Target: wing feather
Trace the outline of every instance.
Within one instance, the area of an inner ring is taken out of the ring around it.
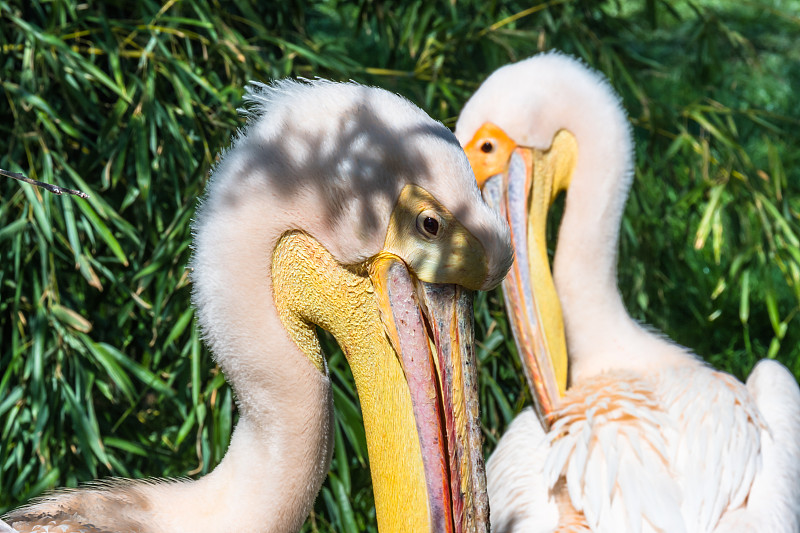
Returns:
[[[573,507],[583,512],[590,527],[599,532],[685,531],[680,516],[680,500],[669,466],[665,431],[670,425],[670,419],[659,406],[651,386],[630,373],[612,372],[587,381],[568,391],[557,413],[550,434],[551,450],[544,467],[549,482],[554,483],[564,477]]]
[[[744,385],[727,374],[715,371],[704,365],[696,364],[674,369],[661,375],[658,387],[663,393],[663,404],[679,430],[674,433],[670,446],[675,450],[673,468],[681,478],[682,494],[682,512],[690,532],[710,532],[725,512],[743,505],[759,463],[760,436],[764,423]]]
[[[772,360],[763,360],[756,367],[747,381],[746,387],[755,407],[765,423],[760,432],[760,466],[748,463],[742,479],[753,479],[752,484],[746,494],[736,493],[735,500],[745,502],[741,506],[725,513],[713,533],[730,533],[746,531],[768,531],[772,533],[795,533],[800,531],[800,432],[800,389],[795,379],[785,367]],[[755,444],[744,434],[741,439],[751,452]]]

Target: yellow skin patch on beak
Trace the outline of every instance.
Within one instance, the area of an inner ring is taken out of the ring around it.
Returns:
[[[426,531],[430,529],[427,490],[411,400],[403,371],[393,348],[386,335],[374,293],[378,289],[366,273],[356,273],[341,265],[312,237],[302,232],[291,232],[281,239],[273,254],[272,275],[276,306],[287,333],[320,371],[325,372],[325,364],[315,329],[315,324],[330,332],[342,347],[353,374],[363,414],[375,499],[377,522],[381,532]],[[397,449],[405,450],[404,454],[397,455]]]
[[[527,172],[527,190],[528,228],[527,235],[529,255],[527,259],[533,291],[536,296],[538,323],[541,324],[559,395],[563,396],[567,386],[567,355],[562,312],[550,269],[546,239],[547,214],[557,196],[569,187],[577,159],[577,141],[569,131],[561,130],[556,134],[550,147],[545,150],[520,147],[499,127],[492,123],[485,123],[475,134],[465,148],[480,187],[491,177],[507,173],[511,155],[515,152],[523,159]],[[551,398],[547,405],[553,405],[558,398]]]
[[[480,290],[488,274],[488,259],[480,242],[443,206],[426,190],[416,185],[408,184],[402,190],[391,216],[383,251],[401,257],[419,279],[424,282],[457,284],[472,290]]]

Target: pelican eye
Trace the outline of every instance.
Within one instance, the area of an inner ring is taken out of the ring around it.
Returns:
[[[440,217],[431,211],[427,210],[419,214],[417,218],[417,230],[424,236],[430,238],[435,238],[439,234],[441,227]]]
[[[480,148],[482,152],[487,153],[491,153],[494,149],[494,145],[489,141],[485,141],[481,146]]]
[[[434,236],[438,233],[438,229],[439,225],[437,220],[431,217],[426,217],[423,223],[423,227],[425,231]]]

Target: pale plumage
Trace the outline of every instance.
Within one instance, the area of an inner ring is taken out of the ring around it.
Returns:
[[[796,532],[800,507],[800,392],[794,378],[779,364],[769,361],[758,364],[746,387],[731,376],[711,369],[694,354],[633,321],[625,310],[616,285],[617,242],[623,207],[632,179],[632,136],[619,99],[604,79],[574,59],[551,52],[500,69],[491,75],[466,105],[455,128],[487,196],[509,219],[515,241],[527,242],[528,250],[545,250],[543,242],[547,208],[560,189],[568,191],[553,266],[553,278],[563,316],[571,384],[563,398],[541,396],[564,386],[544,371],[530,380],[544,424],[553,421],[547,437],[533,440],[537,455],[547,455],[529,484],[551,488],[565,481],[568,500],[593,532],[700,532],[739,530]],[[529,531],[514,524],[515,518],[557,512],[558,493],[545,496],[539,488],[526,497],[500,489],[517,471],[529,449],[504,442],[523,440],[515,434],[537,435],[542,431],[540,419],[527,415],[509,429],[499,445],[502,455],[490,458],[487,468],[493,516],[503,516],[500,531]],[[542,263],[532,264],[529,273],[509,277],[504,284],[507,306],[515,317],[533,309],[530,324],[517,324],[515,331],[521,355],[532,349],[519,339],[538,339],[545,348],[554,344],[540,317],[549,313],[536,292],[553,282],[541,278]],[[763,391],[770,380],[780,385],[781,393]],[[529,254],[515,244],[519,261],[528,261]],[[529,214],[514,211],[515,204],[529,205]],[[525,368],[539,369],[522,358]]]
[[[507,227],[483,202],[465,157],[452,133],[407,101],[389,92],[348,83],[283,81],[269,87],[255,84],[249,88],[250,121],[215,168],[196,218],[192,268],[193,296],[203,336],[235,391],[240,417],[225,457],[213,472],[197,480],[108,481],[54,493],[8,514],[0,528],[28,531],[155,532],[296,531],[302,526],[329,468],[332,450],[332,395],[326,365],[314,328],[327,328],[342,345],[353,372],[363,410],[379,526],[382,531],[435,530],[486,531],[486,509],[477,408],[464,409],[477,401],[471,345],[471,299],[455,282],[474,290],[498,283],[512,259]],[[437,387],[432,382],[439,371],[450,377]],[[434,339],[427,337],[436,326],[445,330]],[[417,357],[412,368],[407,352]],[[450,460],[451,472],[441,464]]]
[[[515,531],[533,533],[552,533],[558,524],[559,516],[557,503],[550,493],[550,488],[546,482],[543,470],[550,446],[546,434],[532,409],[527,407],[511,423],[487,462],[487,487],[490,499],[492,531],[501,533]]]

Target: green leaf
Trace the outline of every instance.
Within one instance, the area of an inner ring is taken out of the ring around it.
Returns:
[[[92,323],[75,311],[59,304],[54,304],[49,308],[49,312],[54,316],[54,318],[64,325],[77,331],[87,333],[92,330]]]
[[[740,293],[739,316],[740,320],[743,324],[747,324],[749,319],[750,313],[750,270],[745,270],[742,274],[741,289]]]
[[[69,406],[68,411],[71,417],[78,430],[76,434],[82,447],[87,448],[96,456],[98,460],[110,470],[111,468],[109,461],[98,433],[96,421],[91,418],[87,412],[71,387],[65,381],[61,380],[59,384],[63,392],[63,396],[66,400]],[[95,467],[90,464],[92,475],[96,476]]]

